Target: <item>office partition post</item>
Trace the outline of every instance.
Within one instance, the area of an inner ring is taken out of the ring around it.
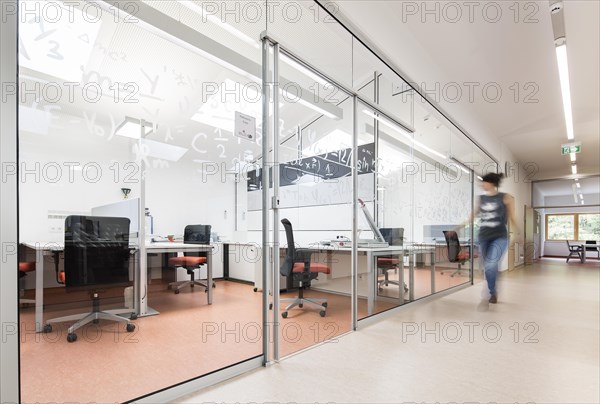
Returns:
[[[4,175],[0,185],[0,242],[2,246],[3,256],[0,265],[0,321],[2,325],[2,341],[0,348],[0,403],[20,402],[19,387],[19,355],[18,282],[18,202],[18,99],[19,95],[17,46],[18,42],[18,5],[16,0],[1,1],[3,22],[0,25],[0,48],[2,53],[0,60],[0,80],[3,86],[3,100],[0,104],[0,160]],[[12,91],[4,91],[10,86],[14,86]]]
[[[475,247],[474,240],[474,218],[472,217],[469,224],[470,228],[470,281],[471,285],[475,284],[474,283],[474,245]],[[471,193],[471,212],[473,213],[475,208],[474,193],[474,182],[475,174],[473,169],[469,169],[470,171]]]
[[[269,212],[268,208],[269,190],[269,169],[267,161],[269,150],[269,48],[270,44],[268,38],[262,38],[262,162],[261,175],[262,197],[262,290],[263,344],[264,365],[270,362],[269,347],[270,336],[269,323],[268,297],[269,291],[268,283],[269,265]]]
[[[136,290],[137,294],[136,304],[139,306],[135,308],[139,317],[147,315],[148,310],[147,303],[147,259],[145,243],[146,232],[145,225],[146,221],[145,216],[145,171],[146,169],[144,159],[141,152],[143,149],[143,139],[145,135],[145,122],[142,118],[140,121],[140,136],[138,140],[138,149],[140,152],[139,158],[140,172],[140,197],[139,201],[140,205],[138,211],[138,251],[139,255],[138,260],[139,264],[138,279]]]
[[[352,244],[352,261],[351,268],[352,272],[351,281],[352,285],[351,300],[351,325],[353,330],[357,330],[358,315],[357,311],[358,287],[357,283],[358,263],[357,251],[358,215],[358,175],[357,168],[358,158],[357,154],[358,146],[358,99],[356,95],[353,96],[353,124],[352,147],[352,234],[354,242]],[[374,276],[370,272],[368,276]]]
[[[272,268],[273,284],[273,316],[274,320],[273,324],[274,344],[274,360],[279,361],[279,301],[280,279],[278,272],[280,266],[279,261],[280,256],[279,251],[279,188],[280,184],[279,165],[279,137],[280,133],[279,116],[279,44],[274,44],[273,59],[273,76],[274,80],[273,87],[273,200],[272,204],[273,214],[273,263]]]
[[[374,177],[374,191],[375,189],[374,198],[374,221],[377,227],[383,227],[383,217],[384,209],[379,209],[380,204],[381,203],[379,196],[379,177],[376,172],[376,174]],[[374,138],[374,146],[375,160],[376,162],[378,157],[379,143],[379,120],[374,119],[374,128],[373,132]],[[374,71],[374,103],[379,106],[379,79],[380,75],[378,71]]]

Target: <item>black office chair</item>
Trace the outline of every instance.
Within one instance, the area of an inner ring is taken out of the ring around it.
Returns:
[[[583,261],[583,246],[579,245],[571,245],[569,241],[570,240],[566,240],[567,246],[568,246],[569,254],[566,260],[567,264],[572,256],[577,256],[580,261]]]
[[[383,279],[378,281],[378,290],[382,291],[384,286],[393,285],[400,286],[399,280],[389,280],[389,271],[394,270],[396,273],[399,269],[400,261],[405,256],[402,253],[399,258],[398,255],[382,256],[377,256],[377,267],[379,274],[383,275]],[[404,228],[380,228],[380,232],[387,243],[391,246],[403,246],[403,238]],[[405,293],[408,292],[408,287],[404,284],[404,289]]]
[[[51,332],[53,323],[76,321],[68,330],[67,341],[72,342],[77,340],[76,330],[90,322],[97,323],[100,319],[127,323],[126,329],[129,333],[134,331],[135,325],[131,323],[129,318],[122,317],[121,314],[129,314],[131,319],[136,319],[136,314],[130,309],[100,310],[100,302],[99,293],[101,287],[123,285],[129,285],[129,260],[130,256],[129,239],[130,220],[128,218],[83,216],[68,216],[65,221],[64,256],[64,280],[67,291],[84,289],[89,291],[92,299],[92,311],[85,313],[61,317],[48,320],[42,330],[46,333]]]
[[[282,318],[287,318],[289,310],[297,306],[303,308],[304,304],[312,305],[320,309],[319,313],[322,318],[326,315],[327,303],[327,299],[317,299],[304,297],[304,290],[310,286],[310,282],[318,277],[319,273],[330,274],[330,269],[327,265],[319,263],[311,263],[311,257],[312,251],[307,249],[299,249],[295,248],[292,225],[288,219],[282,219],[281,221],[286,232],[287,244],[286,256],[280,268],[280,274],[287,277],[291,277],[294,284],[298,283],[299,287],[299,293],[296,298],[288,299],[281,299],[280,302],[291,302],[282,313]]]
[[[466,246],[466,248],[462,248],[460,241],[456,232],[454,231],[443,231],[447,246],[448,258],[449,262],[453,263],[457,263],[458,267],[450,276],[453,277],[458,274],[462,273],[462,265],[470,260],[470,246]],[[444,272],[441,272],[442,275]]]
[[[595,251],[597,254],[597,258],[600,259],[600,247],[597,243],[596,240],[586,240],[585,250],[588,251]]]
[[[172,288],[175,287],[174,293],[179,294],[181,289],[187,286],[192,288],[196,285],[204,287],[206,293],[208,290],[207,283],[195,279],[195,270],[202,267],[208,260],[204,253],[184,253],[184,256],[178,256],[169,258],[168,262],[169,266],[176,268],[181,267],[185,269],[190,277],[190,280],[171,282],[168,286]],[[211,225],[187,225],[184,230],[184,243],[189,244],[210,244]],[[213,280],[212,287],[214,288],[216,285]]]

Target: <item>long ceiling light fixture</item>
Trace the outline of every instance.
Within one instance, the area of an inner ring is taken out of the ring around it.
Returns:
[[[123,121],[115,130],[114,134],[118,136],[129,137],[127,138],[138,139],[143,138],[152,133],[154,129],[153,124],[147,121],[126,116]]]
[[[567,136],[568,140],[574,140],[574,135],[572,108],[569,74],[567,52],[567,45],[565,32],[564,15],[564,6],[562,1],[556,0],[551,0],[550,9],[551,14],[555,48],[558,65],[563,104],[564,113]]]
[[[202,22],[208,21],[220,27],[234,36],[258,49],[260,47],[258,41],[252,38],[246,34],[227,23],[220,18],[209,12],[201,5],[194,1],[190,0],[180,0],[177,2],[185,7],[194,12],[202,17]]]
[[[371,117],[384,124],[384,125],[401,134],[409,140],[415,145],[440,158],[444,160],[448,159],[447,156],[433,149],[414,139],[407,131],[400,129],[397,125],[392,123],[386,119],[364,108],[362,112]]]
[[[556,49],[559,71],[560,80],[563,102],[563,107],[568,140],[574,140],[574,134],[572,110],[570,87],[568,66],[566,41],[564,37],[562,39],[563,43],[561,45],[557,45]]]

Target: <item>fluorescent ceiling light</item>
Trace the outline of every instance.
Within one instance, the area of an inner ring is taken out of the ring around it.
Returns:
[[[567,134],[567,138],[570,140],[574,140],[574,135],[572,111],[568,64],[566,43],[556,47],[556,52],[558,64],[564,111]]]
[[[574,153],[570,153],[570,158],[571,162],[576,162],[576,154]]]
[[[299,104],[309,108],[331,119],[339,119],[337,116],[324,109],[320,107],[315,103],[310,102],[301,97],[297,97],[293,100]],[[283,91],[282,89],[281,92]]]
[[[572,172],[572,174],[577,174],[577,168],[576,164],[574,164],[571,166]]]
[[[577,188],[581,188],[581,186],[579,182],[576,183]]]
[[[281,60],[290,66],[294,68],[300,72],[323,86],[330,85],[330,83],[320,76],[305,66],[283,53],[280,53],[280,60]]]
[[[68,9],[61,0],[51,1],[54,7],[48,7],[48,14],[52,13],[52,17],[44,18],[38,14],[40,5],[42,13],[47,10],[45,2],[22,1],[19,8],[19,66],[25,67],[40,72],[71,82],[81,82],[84,71],[87,72],[87,66],[103,21],[93,14],[88,16],[86,8],[73,12],[72,5]],[[92,10],[92,14],[99,10]],[[38,10],[34,12],[28,10]]]
[[[464,173],[469,174],[469,171],[461,165],[459,163],[458,165],[459,167]]]
[[[138,139],[142,136],[141,131],[141,121],[134,118],[126,117],[123,123],[120,124],[115,130],[115,135],[120,136],[126,137],[134,139]],[[144,131],[143,138],[149,134],[153,131],[153,127],[151,123],[145,121]]]
[[[165,143],[147,139],[143,139],[142,144],[144,156],[162,159],[175,162],[179,160],[189,149]]]
[[[262,110],[262,95],[258,93],[258,90],[249,85],[245,85],[226,78],[219,87],[218,91],[209,98],[191,118],[192,120],[232,133],[234,132],[235,116],[235,112],[237,111],[255,118],[257,122],[261,122]],[[255,135],[255,140],[259,137]]]
[[[482,177],[478,175],[477,178],[481,181],[483,181],[483,178]]]
[[[579,194],[580,199],[583,200],[583,195],[581,194]]]
[[[369,116],[375,119],[397,132],[401,134],[411,141],[415,145],[427,151],[432,154],[437,156],[444,160],[448,158],[448,157],[441,153],[433,149],[414,139],[407,131],[400,129],[397,125],[390,122],[386,119],[375,114],[368,110],[364,109],[363,112]]]
[[[190,10],[202,16],[202,22],[208,21],[220,27],[231,34],[256,48],[260,48],[258,42],[252,38],[216,16],[212,14],[208,14],[204,8],[200,5],[193,1],[189,0],[179,0],[178,2]],[[225,7],[224,3],[222,7]]]
[[[581,205],[584,205],[585,204],[583,199],[582,201],[581,199]]]
[[[43,109],[33,108],[20,105],[19,108],[19,130],[25,131],[41,135],[47,135],[52,122],[52,116],[51,112]]]
[[[352,147],[352,137],[347,133],[339,129],[335,129],[320,139],[317,140],[307,147],[302,150],[303,156],[312,156],[346,149]]]

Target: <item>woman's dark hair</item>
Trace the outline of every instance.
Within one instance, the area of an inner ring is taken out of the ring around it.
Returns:
[[[504,176],[502,173],[489,173],[484,176],[483,175],[482,181],[485,182],[490,183],[497,187],[499,187],[501,181]]]

